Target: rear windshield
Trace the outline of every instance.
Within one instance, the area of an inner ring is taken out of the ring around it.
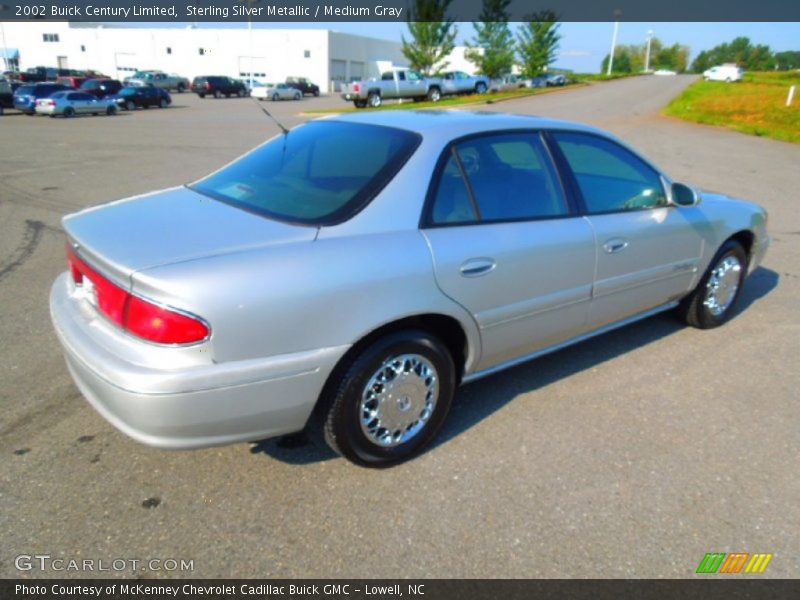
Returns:
[[[397,172],[418,146],[421,137],[413,132],[388,127],[333,121],[315,121],[293,130],[288,134],[273,139],[213,174],[189,187],[205,195],[258,214],[284,221],[313,225],[332,225],[346,220],[364,207]]]
[[[33,93],[35,88],[31,85],[32,86],[20,86],[16,91],[17,95],[29,95]]]

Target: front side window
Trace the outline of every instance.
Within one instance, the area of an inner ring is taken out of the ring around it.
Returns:
[[[651,208],[667,205],[667,200],[659,174],[642,160],[634,154],[613,141],[597,136],[579,133],[565,132],[556,132],[552,134],[576,179],[588,213],[595,214]]]
[[[482,136],[461,142],[452,147],[439,179],[433,202],[430,220],[435,224],[446,224],[519,220],[565,216],[569,213],[557,176],[540,137],[535,133],[524,132]]]
[[[190,186],[194,190],[220,201],[275,219],[312,225],[324,225],[344,221],[365,206],[396,173],[419,145],[419,134],[399,129],[355,123],[328,121],[315,121],[294,129],[285,135],[274,138],[221,170]],[[343,151],[343,148],[359,148],[357,153]]]

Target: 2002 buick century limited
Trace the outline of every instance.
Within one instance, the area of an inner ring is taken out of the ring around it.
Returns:
[[[734,309],[746,275],[759,264],[769,243],[766,212],[757,205],[695,190],[676,182],[611,135],[579,124],[512,115],[440,111],[390,111],[317,120],[282,134],[198,182],[93,208],[66,217],[69,271],[55,280],[50,299],[53,322],[75,382],[94,408],[123,432],[146,444],[175,450],[254,440],[302,430],[314,412],[329,444],[349,460],[365,466],[389,466],[417,454],[441,428],[458,385],[661,311],[675,308],[690,325],[705,329],[725,323]]]

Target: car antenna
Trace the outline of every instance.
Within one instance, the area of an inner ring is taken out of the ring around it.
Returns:
[[[284,127],[265,107],[261,105],[257,99],[253,98],[253,100],[266,115],[281,129],[284,135],[289,135],[289,130]]]

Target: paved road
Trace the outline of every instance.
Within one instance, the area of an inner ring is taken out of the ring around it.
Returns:
[[[64,267],[60,216],[83,206],[191,180],[237,155],[277,130],[249,100],[212,101],[176,95],[176,107],[110,118],[55,120],[14,116],[0,117],[0,453],[0,532],[0,577],[17,576],[13,556],[40,553],[69,558],[192,558],[195,576],[334,577],[686,577],[708,551],[773,552],[767,576],[800,577],[800,421],[798,414],[800,320],[796,304],[800,289],[800,147],[658,117],[657,109],[690,82],[685,77],[626,80],[496,105],[494,109],[584,120],[608,128],[640,148],[676,178],[761,201],[770,211],[774,244],[765,264],[749,282],[740,314],[724,328],[706,332],[685,328],[667,316],[654,318],[463,388],[440,442],[418,460],[380,473],[356,468],[316,446],[273,442],[183,453],[167,453],[135,444],[107,424],[83,401],[67,375],[48,320],[47,297],[50,282]],[[269,104],[288,125],[298,122],[296,103]],[[340,105],[335,98],[308,100],[303,106]]]

